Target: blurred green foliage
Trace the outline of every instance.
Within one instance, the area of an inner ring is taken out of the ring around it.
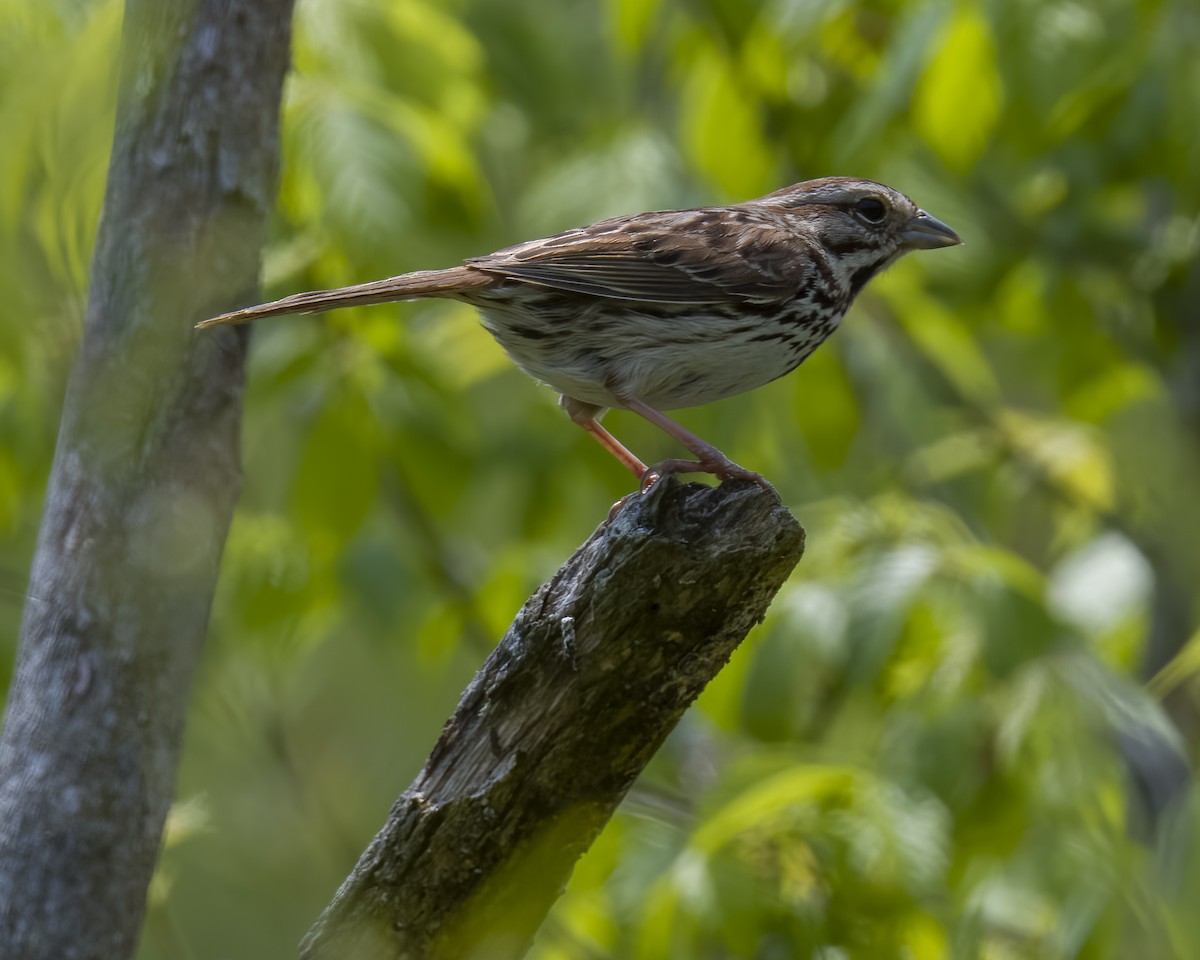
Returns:
[[[1196,755],[1200,658],[1200,268],[1200,8],[1191,0],[943,0],[810,3],[804,0],[301,0],[286,101],[280,197],[263,279],[269,295],[428,268],[616,213],[743,199],[813,175],[852,174],[884,179],[957,228],[966,247],[909,258],[867,290],[840,333],[794,376],[680,419],[773,482],[809,531],[809,552],[767,619],[683,723],[577,872],[539,937],[534,958],[1189,958],[1200,955],[1197,807],[1185,793],[1149,827],[1119,747],[1153,793],[1165,779],[1163,736]],[[285,956],[420,765],[475,666],[522,602],[631,486],[625,472],[557,410],[552,396],[513,369],[463,306],[421,303],[266,323],[256,329],[245,412],[245,481],[192,710],[179,789],[140,953],[142,959]],[[65,379],[77,344],[109,146],[121,9],[115,0],[0,1],[0,658],[7,683]],[[619,412],[608,423],[648,460],[676,453],[655,429]]]

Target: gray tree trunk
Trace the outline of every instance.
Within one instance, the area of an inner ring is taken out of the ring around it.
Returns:
[[[236,331],[201,338],[191,331],[195,321],[255,298],[260,245],[274,196],[279,96],[288,58],[292,0],[128,0],[125,18],[121,83],[112,158],[80,355],[72,372],[29,588],[15,673],[0,738],[0,955],[7,960],[131,957],[171,797],[190,682],[203,639],[226,531],[239,488],[239,424],[245,341]]]
[[[804,532],[772,494],[750,483],[729,483],[713,488],[667,481],[632,499],[611,523],[604,526],[530,599],[466,691],[421,774],[396,802],[389,818],[300,948],[305,960],[395,960],[405,958],[504,960],[522,955],[580,856],[591,844],[634,780],[687,708],[762,615],[803,552]]]

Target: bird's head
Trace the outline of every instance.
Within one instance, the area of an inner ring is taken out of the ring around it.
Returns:
[[[762,198],[754,203],[786,212],[797,228],[809,233],[833,259],[855,279],[855,288],[860,287],[874,273],[902,255],[913,250],[952,246],[962,242],[956,232],[947,225],[918,207],[907,196],[881,183],[851,177],[828,177],[789,186]]]

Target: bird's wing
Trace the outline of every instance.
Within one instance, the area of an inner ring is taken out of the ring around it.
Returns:
[[[808,281],[812,265],[803,239],[775,224],[727,207],[645,214],[615,219],[513,247],[467,261],[468,265],[490,274],[570,292],[611,299],[685,304],[756,300],[770,301],[789,298]]]

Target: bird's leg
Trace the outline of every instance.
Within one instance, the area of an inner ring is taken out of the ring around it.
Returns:
[[[648,467],[599,423],[599,418],[605,412],[605,408],[585,403],[564,395],[560,399],[560,403],[574,422],[578,424],[596,439],[603,447],[637,476],[640,482],[639,490],[621,498],[611,506],[606,523],[613,520],[630,498],[645,490],[662,475],[654,469]]]
[[[646,465],[622,444],[595,419],[585,421],[576,421],[606,449],[623,464],[632,471],[635,476],[644,481],[650,472],[650,468]]]
[[[774,492],[774,488],[765,478],[736,464],[718,449],[690,432],[668,417],[634,397],[621,397],[623,405],[641,416],[681,442],[698,458],[697,462],[672,459],[654,464],[649,471],[662,475],[673,473],[698,471],[714,474],[719,480],[736,479],[746,479]]]
[[[651,470],[599,423],[599,418],[605,412],[605,408],[579,401],[565,395],[560,398],[560,403],[574,422],[591,434],[605,449],[645,483]]]

